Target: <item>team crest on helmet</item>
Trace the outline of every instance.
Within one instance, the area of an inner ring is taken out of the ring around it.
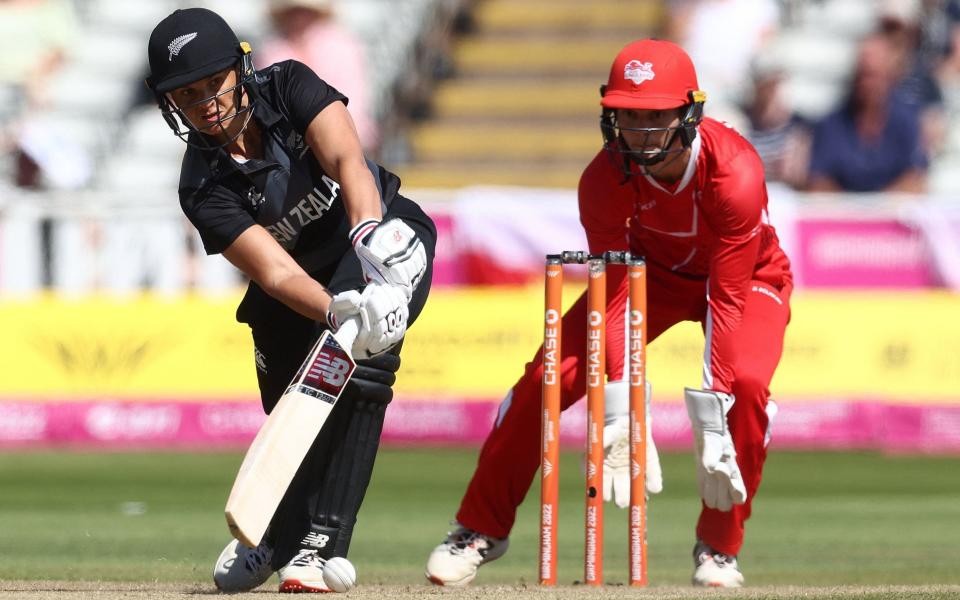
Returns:
[[[170,53],[168,61],[172,61],[173,57],[178,55],[183,47],[197,37],[198,33],[194,32],[195,33],[186,34],[173,39],[168,46],[168,49]]]
[[[632,81],[639,86],[644,80],[653,80],[655,76],[651,62],[641,62],[637,60],[631,60],[624,66],[624,78]]]

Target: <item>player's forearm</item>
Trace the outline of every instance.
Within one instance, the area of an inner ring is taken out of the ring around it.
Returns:
[[[736,338],[746,303],[746,299],[760,246],[760,235],[754,234],[722,239],[711,263],[708,294],[710,313],[709,333],[708,338],[710,345],[708,349],[709,362],[705,367],[709,370],[705,373],[704,388],[730,393],[734,376],[733,367],[737,362],[736,353]]]
[[[298,313],[318,322],[325,322],[331,299],[331,295],[322,285],[305,273],[291,273],[263,283],[261,285],[267,293]]]
[[[223,253],[224,257],[256,283],[268,294],[302,315],[317,321],[325,322],[325,316],[331,300],[330,295],[322,285],[308,275],[298,263],[258,224],[245,229]]]
[[[345,160],[339,166],[340,181],[343,192],[343,199],[349,223],[351,228],[365,220],[374,219],[378,221],[383,219],[380,196],[372,174],[365,161],[361,160]]]

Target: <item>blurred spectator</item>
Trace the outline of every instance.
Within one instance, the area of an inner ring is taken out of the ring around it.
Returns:
[[[700,87],[708,94],[707,111],[716,118],[729,118],[723,111],[728,111],[740,104],[743,94],[749,89],[751,61],[778,30],[780,15],[777,0],[672,0],[670,7],[668,37],[686,49],[697,68]]]
[[[942,91],[948,115],[948,125],[950,129],[955,130],[960,119],[960,0],[948,0],[943,10],[943,18],[939,21],[943,23],[944,38],[940,47],[943,53],[942,61],[937,65],[936,75]],[[960,144],[955,143],[947,147],[948,152],[960,152]]]
[[[920,40],[918,53],[920,61],[931,71],[935,71],[945,56],[949,55],[951,31],[960,19],[960,2],[956,0],[920,0],[921,9],[919,18]]]
[[[848,98],[841,108],[814,125],[808,184],[811,191],[836,191],[869,192],[882,191],[921,192],[925,190],[927,161],[922,142],[918,115],[894,90],[900,78],[896,50],[884,35],[877,34],[866,37],[860,46],[854,76]]]
[[[50,77],[63,62],[65,52],[76,32],[75,14],[70,0],[0,0],[0,86],[17,89],[27,104],[36,106],[46,104],[46,85]]]
[[[336,18],[334,0],[268,0],[269,11],[276,35],[265,40],[262,51],[255,53],[258,69],[286,59],[294,59],[305,64],[315,71],[320,77],[346,95],[349,101],[348,109],[355,123],[362,146],[367,151],[375,150],[379,142],[378,126],[372,114],[371,89],[364,45],[355,34],[340,24]]]
[[[17,150],[17,136],[14,130],[17,121],[27,110],[43,108],[48,102],[47,83],[63,62],[65,52],[76,32],[75,14],[70,0],[0,0],[0,153],[8,164],[0,164],[0,172],[13,171],[19,183],[30,184],[38,177],[38,170],[29,158]]]
[[[960,78],[960,0],[947,0],[943,10],[943,14],[941,19],[943,39],[938,41],[942,44],[939,48],[943,55],[943,60],[937,66],[937,74],[941,84],[945,81],[952,81]]]
[[[809,157],[810,136],[805,123],[793,111],[787,99],[784,84],[785,72],[776,59],[767,54],[763,54],[755,59],[752,68],[752,88],[748,93],[743,109],[746,119],[744,134],[753,145],[763,161],[767,181],[778,181],[793,187],[799,187],[804,183]]]
[[[924,5],[918,0],[885,0],[880,11],[880,32],[890,43],[894,50],[897,64],[901,73],[901,78],[896,88],[896,92],[904,102],[919,114],[923,143],[928,156],[936,154],[942,148],[945,125],[945,114],[941,89],[931,71],[930,58],[921,48],[924,38],[921,24],[925,21]]]

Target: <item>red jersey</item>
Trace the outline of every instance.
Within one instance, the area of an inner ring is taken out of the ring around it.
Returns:
[[[751,144],[728,125],[706,117],[697,128],[699,132],[691,147],[691,159],[681,180],[672,186],[637,172],[625,182],[619,158],[602,149],[582,174],[579,186],[579,210],[591,253],[609,250],[626,250],[644,256],[651,267],[676,273],[684,279],[704,279],[709,309],[710,388],[729,392],[733,377],[731,340],[739,326],[750,281],[759,280],[779,290],[792,285],[789,261],[780,247],[773,227],[765,221],[767,196],[762,162]]]

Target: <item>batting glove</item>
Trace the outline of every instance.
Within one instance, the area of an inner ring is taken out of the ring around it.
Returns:
[[[362,297],[361,293],[355,290],[347,290],[333,296],[327,312],[326,320],[329,327],[332,331],[336,332],[343,323],[351,317],[359,315],[362,302]]]
[[[402,290],[392,285],[372,282],[362,292],[359,314],[361,318],[361,327],[353,347],[354,357],[360,359],[369,358],[382,354],[401,341],[406,333],[409,314],[406,296]]]
[[[426,251],[423,244],[412,229],[399,219],[393,218],[381,223],[372,219],[361,222],[351,230],[349,237],[361,264],[364,275],[368,282],[384,283],[396,286],[404,292],[408,302],[426,271],[427,261]]]

